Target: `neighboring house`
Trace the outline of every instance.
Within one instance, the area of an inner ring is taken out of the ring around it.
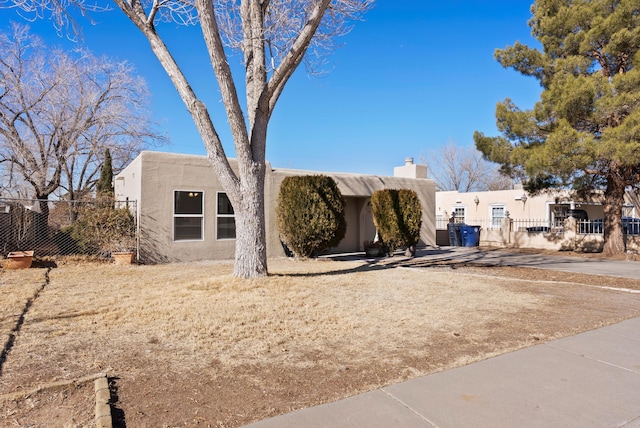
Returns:
[[[566,249],[577,249],[581,246],[593,249],[601,244],[603,208],[600,203],[574,199],[568,191],[545,192],[534,196],[528,194],[521,188],[510,190],[461,193],[456,191],[436,192],[436,204],[435,213],[438,232],[436,241],[438,245],[448,245],[447,224],[452,218],[454,222],[481,226],[480,245],[510,245],[524,247]],[[639,215],[633,195],[629,193],[625,199],[622,216],[626,219],[625,228],[630,236],[638,235],[640,231],[640,220],[633,220]],[[567,220],[572,217],[575,225],[568,229]],[[567,231],[572,233],[566,236]]]
[[[43,237],[39,237],[37,232],[38,230],[37,224],[41,223],[41,214],[33,210],[31,206],[25,206],[21,204],[21,200],[10,200],[4,199],[0,201],[0,254],[5,257],[7,253],[14,251],[34,249],[36,242],[46,239],[46,232]]]
[[[144,151],[115,178],[115,196],[117,200],[137,201],[137,221],[139,229],[139,257],[142,262],[149,263],[202,260],[215,259],[233,259],[235,249],[235,224],[234,211],[206,156]],[[427,178],[426,166],[413,164],[412,159],[407,159],[405,165],[394,169],[394,177],[308,171],[272,168],[267,162],[265,185],[265,206],[268,257],[285,256],[276,226],[275,211],[280,184],[286,176],[322,174],[334,177],[346,201],[346,213],[347,229],[345,237],[331,253],[363,251],[363,241],[374,239],[376,233],[371,214],[370,197],[374,191],[386,188],[407,188],[416,191],[421,201],[423,212],[420,245],[435,245],[435,183]],[[232,169],[237,170],[236,159],[230,159]]]

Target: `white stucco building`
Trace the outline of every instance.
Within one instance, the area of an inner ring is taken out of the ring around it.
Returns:
[[[603,240],[602,233],[602,221],[604,213],[601,203],[594,201],[585,201],[574,196],[567,190],[548,191],[533,196],[520,188],[510,190],[461,193],[457,191],[436,192],[435,212],[437,228],[436,245],[447,245],[450,241],[447,232],[447,225],[450,220],[471,225],[477,225],[481,227],[479,242],[481,246],[507,246],[527,248],[570,249],[595,251],[601,248]],[[638,248],[640,237],[640,221],[638,217],[636,196],[629,192],[625,198],[622,215],[624,219],[625,236],[627,248],[632,249]]]

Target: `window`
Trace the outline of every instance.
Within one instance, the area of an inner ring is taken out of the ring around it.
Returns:
[[[455,207],[452,209],[453,213],[454,223],[464,223],[466,215],[465,214],[466,211],[465,207]]]
[[[564,227],[564,222],[568,216],[569,206],[567,205],[557,205],[553,207],[552,214],[552,227]]]
[[[630,218],[635,217],[635,206],[633,205],[623,205],[622,210],[622,217],[628,217]]]
[[[506,205],[490,205],[490,222],[491,228],[498,229],[501,227],[502,220],[506,217]]]
[[[174,191],[174,241],[203,240],[203,191]]]
[[[224,193],[217,193],[217,239],[235,239],[236,237],[234,210],[226,194]]]

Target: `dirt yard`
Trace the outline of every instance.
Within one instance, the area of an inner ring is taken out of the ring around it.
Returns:
[[[0,270],[0,419],[5,427],[93,426],[93,382],[77,381],[103,371],[109,374],[113,397],[114,426],[145,427],[174,427],[187,426],[236,427],[260,419],[335,400],[414,377],[465,364],[640,315],[640,294],[606,288],[613,287],[640,290],[640,281],[517,268],[480,267],[413,262],[396,257],[378,263],[270,260],[270,278],[248,282],[231,277],[229,263],[201,263],[120,267],[105,264],[67,263],[52,269]]]

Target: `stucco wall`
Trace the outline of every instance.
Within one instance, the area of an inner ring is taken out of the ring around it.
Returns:
[[[216,216],[217,194],[222,188],[207,158],[200,156],[144,151],[116,178],[116,194],[119,200],[127,198],[138,201],[138,223],[140,231],[140,260],[147,263],[153,263],[234,258],[235,240],[216,240]],[[372,240],[375,235],[370,213],[369,198],[374,191],[385,188],[410,188],[417,192],[423,208],[423,223],[421,233],[421,244],[435,245],[435,220],[434,216],[435,188],[433,181],[424,179],[368,176],[345,174],[323,173],[334,177],[346,200],[347,236],[332,252],[346,252],[361,251],[363,240]],[[191,241],[173,241],[174,213],[174,190],[203,192],[204,214],[203,239]],[[284,177],[294,175],[317,174],[321,172],[281,169],[272,169],[268,163],[265,181],[265,212],[267,231],[267,257],[285,256],[277,231],[275,213],[279,188]],[[233,159],[229,159],[233,169],[237,170],[237,162]]]
[[[526,193],[521,189],[510,190],[462,193],[455,191],[436,192],[436,207],[435,214],[446,220],[450,217],[454,208],[459,207],[464,207],[466,212],[466,222],[470,224],[491,217],[491,210],[493,206],[505,206],[511,218],[516,219],[531,219],[540,220],[548,218],[548,205],[555,203],[556,198],[562,199],[567,193],[549,194],[542,194],[535,196],[527,195],[523,198]]]
[[[523,189],[499,191],[462,193],[454,191],[436,193],[436,216],[440,218],[437,245],[449,245],[449,239],[445,229],[448,218],[456,207],[465,207],[465,223],[482,225],[480,236],[480,246],[506,246],[522,248],[534,248],[558,250],[571,249],[590,251],[597,251],[603,247],[603,235],[575,233],[576,223],[560,227],[564,232],[555,231],[541,232],[530,231],[532,226],[555,226],[558,220],[552,218],[554,210],[559,207],[572,207],[586,212],[589,220],[603,219],[603,207],[597,203],[574,200],[568,191],[558,191],[536,195],[525,194]],[[492,206],[505,206],[513,223],[508,228],[495,226],[491,221],[491,210]],[[626,237],[629,251],[637,251],[640,237],[631,235]],[[625,197],[625,203],[630,209],[638,202],[628,193]],[[632,208],[630,215],[637,216],[637,210]]]
[[[331,253],[363,251],[363,241],[374,239],[375,234],[369,201],[374,191],[387,188],[400,189],[405,188],[415,190],[420,200],[422,207],[422,221],[420,245],[435,245],[435,218],[433,214],[435,201],[435,185],[433,180],[337,173],[326,173],[287,169],[274,169],[267,177],[265,196],[267,211],[267,229],[276,231],[275,211],[279,186],[283,179],[288,176],[312,174],[324,174],[333,177],[346,201],[347,234],[339,246],[327,251]],[[271,255],[285,255],[276,232],[268,236],[269,243],[268,248],[272,248]]]
[[[569,250],[589,252],[597,252],[602,250],[604,241],[602,234],[587,234],[578,232],[579,226],[575,219],[570,218],[565,221],[563,227],[546,231],[536,231],[516,230],[513,226],[512,221],[508,219],[503,220],[501,229],[482,229],[480,235],[480,246],[519,248],[529,248],[553,250],[560,251]],[[640,236],[634,235],[625,235],[626,251],[637,254],[640,249]]]
[[[533,195],[528,194],[522,189],[514,189],[514,190],[471,192],[464,193],[453,191],[436,192],[436,205],[435,214],[446,221],[456,207],[465,207],[467,223],[487,221],[491,218],[491,207],[496,206],[505,206],[509,213],[511,218],[515,220],[550,220],[550,213],[554,206],[563,206],[586,211],[589,221],[603,218],[603,206],[596,202],[584,202],[578,199],[573,199],[569,191],[561,190]],[[631,207],[638,203],[633,193],[626,193],[625,198],[625,205]],[[635,217],[639,216],[637,209],[628,214]]]
[[[114,184],[114,189],[115,199],[119,201],[127,201],[125,200],[138,201],[141,199],[141,180],[142,154],[133,160],[122,172],[115,177]]]
[[[140,238],[140,258],[143,262],[152,263],[212,259],[227,259],[234,253],[235,240],[217,240],[215,235],[217,192],[221,187],[206,157],[144,151],[136,160],[135,170],[138,175],[140,201],[138,205]],[[203,192],[204,211],[203,239],[191,241],[173,241],[174,203],[174,192],[179,190]],[[125,186],[129,188],[129,166],[118,176],[125,175]],[[236,165],[233,159],[232,167]]]

